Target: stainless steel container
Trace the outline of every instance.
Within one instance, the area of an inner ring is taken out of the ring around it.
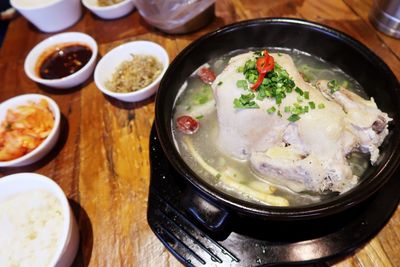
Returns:
[[[386,34],[392,36],[396,38],[400,38],[400,0],[374,0],[372,8],[370,14],[370,19],[376,28]]]

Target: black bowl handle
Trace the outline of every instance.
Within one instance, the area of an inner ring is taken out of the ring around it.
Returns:
[[[228,231],[228,222],[230,217],[230,213],[225,209],[216,204],[212,203],[211,201],[206,199],[194,190],[190,188],[186,188],[181,203],[188,213],[193,217],[203,226],[208,230],[214,233],[220,233]]]

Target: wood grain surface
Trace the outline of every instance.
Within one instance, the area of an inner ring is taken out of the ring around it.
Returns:
[[[29,80],[23,69],[24,59],[35,44],[52,35],[39,32],[21,16],[12,21],[0,52],[0,101],[25,93],[40,93],[52,97],[59,105],[63,115],[61,137],[55,149],[39,163],[28,167],[13,169],[0,168],[0,176],[25,171],[37,172],[51,177],[61,186],[69,198],[80,227],[81,244],[74,266],[180,266],[179,262],[166,250],[149,228],[146,219],[147,200],[149,183],[149,135],[154,116],[154,97],[138,103],[128,104],[105,97],[96,87],[92,79],[81,86],[68,90],[56,90],[43,87]],[[366,0],[216,0],[216,18],[208,26],[194,33],[183,35],[167,35],[149,26],[136,10],[124,18],[110,21],[101,20],[85,10],[81,20],[67,31],[83,31],[94,37],[99,44],[101,56],[114,46],[129,40],[153,40],[166,48],[171,60],[192,41],[208,32],[227,24],[247,19],[265,17],[290,17],[307,19],[328,25],[349,34],[369,47],[387,63],[396,75],[400,79],[400,41],[387,36],[375,30],[367,18],[372,1]],[[400,266],[400,212],[398,209],[393,217],[376,237],[353,254],[331,262],[318,264],[318,266]]]

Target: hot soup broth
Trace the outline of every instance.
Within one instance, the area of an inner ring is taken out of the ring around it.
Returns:
[[[213,92],[211,85],[204,83],[195,72],[189,77],[180,90],[174,106],[174,114],[172,126],[175,143],[182,157],[191,169],[209,184],[237,198],[256,203],[262,203],[267,205],[300,206],[317,202],[334,196],[339,193],[330,191],[322,192],[303,191],[296,192],[283,185],[274,183],[274,177],[263,176],[256,172],[248,160],[239,160],[232,158],[221,152],[216,144],[219,127]],[[305,81],[314,85],[319,80],[335,80],[343,87],[367,99],[367,97],[361,86],[357,82],[335,66],[317,57],[295,50],[270,48],[267,52],[290,54],[298,70]],[[347,155],[353,174],[360,177],[369,165],[369,153],[354,152]],[[189,115],[197,120],[200,126],[196,134],[186,134],[176,129],[176,119],[183,115]],[[205,65],[214,71],[216,75],[220,74],[227,65],[230,59],[236,55],[248,52],[241,50],[224,55],[209,62]],[[282,203],[281,198],[287,201]],[[272,199],[268,196],[277,197]]]

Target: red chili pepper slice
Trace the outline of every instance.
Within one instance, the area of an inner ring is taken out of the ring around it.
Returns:
[[[216,78],[216,76],[212,69],[205,67],[201,67],[197,73],[197,74],[204,83],[211,84]]]
[[[256,64],[257,72],[258,70],[259,74],[258,78],[256,82],[251,88],[254,91],[261,85],[264,78],[266,74],[274,69],[274,58],[268,54],[268,53],[265,49],[264,51],[264,57],[261,57],[257,59]]]
[[[199,128],[199,122],[195,119],[190,116],[189,116],[183,115],[185,116],[178,117],[176,121],[178,130],[185,134],[193,134],[197,132]]]
[[[265,57],[261,57],[257,59],[256,64],[257,71],[260,73],[266,73],[267,59]]]
[[[251,87],[252,90],[255,91],[256,91],[257,88],[261,85],[264,78],[266,74],[266,72],[264,73],[259,73],[258,79],[257,79],[256,83],[254,83]]]
[[[274,58],[271,56],[265,51],[264,57],[258,59],[256,63],[257,69],[259,72],[260,73],[266,73],[273,70],[274,68]]]

